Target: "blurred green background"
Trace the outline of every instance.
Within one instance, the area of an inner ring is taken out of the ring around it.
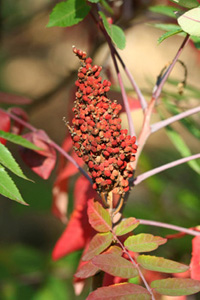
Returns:
[[[75,45],[93,54],[97,63],[108,65],[113,63],[108,58],[108,50],[106,45],[89,18],[79,25],[67,29],[55,28],[47,29],[48,16],[52,8],[57,2],[52,0],[0,0],[0,90],[28,97],[33,100],[31,104],[24,108],[30,116],[30,121],[34,126],[45,130],[57,143],[61,144],[66,134],[66,129],[62,120],[63,116],[67,117],[71,109],[70,101],[78,64],[71,51],[71,46]],[[0,196],[0,300],[17,300],[21,299],[44,300],[85,299],[90,288],[89,279],[81,296],[75,296],[73,288],[72,279],[82,252],[74,253],[56,262],[52,262],[51,255],[52,249],[63,231],[65,226],[51,214],[52,198],[52,186],[56,176],[56,170],[46,182],[28,170],[20,159],[17,148],[10,144],[7,144],[21,166],[25,174],[36,183],[26,182],[13,176],[14,180],[22,193],[24,200],[31,206],[25,207]],[[191,227],[200,224],[199,177],[188,165],[182,165],[150,178],[133,189],[124,212],[125,217],[131,216],[165,222],[186,227]],[[127,46],[124,52],[120,52],[141,87],[148,95],[151,91],[157,76],[165,63],[171,60],[182,39],[179,37],[171,38],[165,45],[157,46],[156,41],[161,32],[145,25],[145,23],[156,18],[148,10],[148,6],[159,2],[164,4],[168,1],[127,1],[114,7],[117,21],[125,30],[127,37]],[[181,157],[162,130],[151,137],[141,157],[137,174],[144,172]],[[185,263],[189,263],[191,258],[191,236],[176,240],[171,240],[164,246],[154,253]],[[189,82],[198,87],[199,79],[199,53],[190,45],[183,57],[189,64]],[[182,132],[193,153],[197,152],[199,148],[199,142],[179,126],[178,131]],[[141,226],[135,232],[149,232],[159,235],[174,233],[160,228]],[[137,132],[141,124],[142,112],[134,111],[133,116]],[[71,178],[70,211],[72,207],[74,178]],[[177,69],[172,75],[176,77],[182,76],[181,70]],[[197,100],[195,97],[189,100],[191,104],[195,106]],[[197,295],[190,299],[200,299]],[[130,87],[125,79],[126,86]]]

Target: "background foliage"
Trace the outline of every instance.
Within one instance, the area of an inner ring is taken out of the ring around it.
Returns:
[[[98,55],[98,48],[104,41],[92,30],[90,20],[86,19],[83,23],[83,27],[86,34],[76,28],[51,30],[44,27],[48,22],[48,15],[56,1],[7,1],[3,0],[0,21],[2,46],[0,52],[0,59],[1,75],[0,87],[2,91],[21,94],[34,100],[25,108],[31,117],[31,123],[40,128],[44,128],[59,144],[64,138],[66,129],[62,121],[63,114],[67,116],[70,99],[70,95],[74,77],[73,69],[77,63],[71,62],[71,45],[78,40],[80,44],[79,47],[86,48]],[[18,177],[14,177],[16,184],[23,193],[23,199],[29,203],[29,207],[21,206],[4,198],[0,200],[0,221],[2,229],[0,233],[1,246],[0,253],[0,282],[2,299],[85,299],[88,291],[89,285],[85,287],[85,294],[75,298],[71,282],[72,276],[75,272],[80,253],[75,253],[57,262],[51,262],[51,252],[54,245],[64,228],[60,222],[51,215],[51,190],[56,174],[52,174],[47,183],[40,179],[23,166],[24,173],[36,183],[25,182]],[[198,178],[193,170],[184,165],[152,177],[135,189],[133,201],[130,200],[125,210],[125,215],[167,222],[187,227],[198,224],[200,204],[198,199],[199,189]],[[169,146],[168,142],[161,145],[159,137],[155,136],[153,144],[146,147],[141,159],[140,172],[147,170],[179,158],[179,154]],[[153,18],[143,1],[136,1],[132,8],[131,15],[125,17],[119,9],[119,22],[126,28],[128,33],[137,28],[136,24],[140,22],[147,22]],[[182,239],[169,241],[165,247],[161,250],[168,258],[189,263],[191,250],[191,237],[186,237]],[[141,83],[148,94],[155,79],[152,74]],[[73,188],[74,178],[70,178],[71,187],[69,195],[69,214],[72,209]],[[174,96],[173,83],[168,83],[166,99]],[[163,236],[167,231],[163,229],[151,228],[151,233]],[[199,60],[199,54],[193,51],[191,46],[190,53],[194,53],[193,64],[198,66]],[[194,71],[189,80],[193,87],[198,80],[195,76],[199,71]],[[16,149],[10,144],[14,156],[20,162]],[[197,144],[194,138],[191,142],[190,148],[197,149]],[[199,96],[198,85],[192,92]],[[142,67],[144,71],[151,69],[152,65]],[[143,227],[139,226],[137,233],[142,232]],[[164,46],[157,51],[165,51]],[[145,40],[144,44],[153,42]],[[178,129],[184,132],[183,126]],[[2,103],[3,108],[8,104]],[[146,1],[150,5],[154,2]],[[129,52],[128,59],[132,59]],[[157,68],[157,75],[161,69]]]

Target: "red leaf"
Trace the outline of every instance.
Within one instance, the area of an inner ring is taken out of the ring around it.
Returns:
[[[132,278],[138,275],[138,272],[136,268],[131,262],[120,256],[116,254],[107,253],[103,253],[103,254],[96,256],[92,259],[92,263],[99,268],[105,272],[110,274],[114,276],[118,276],[124,278]]]
[[[87,300],[119,300],[123,299],[124,300],[128,299],[137,300],[147,300],[151,299],[151,298],[147,290],[141,286],[130,283],[122,283],[120,284],[112,285],[108,287],[103,287],[99,288],[90,294],[87,298]]]
[[[9,132],[10,128],[10,117],[4,112],[0,110],[0,130],[7,132]],[[6,144],[6,140],[2,138],[0,138],[0,143],[4,144],[4,145]]]
[[[105,209],[103,207],[99,202],[94,202],[94,200],[91,200],[88,204],[88,212],[89,222],[93,228],[97,231],[102,232],[109,232],[112,227],[112,223],[111,218],[108,211]]]
[[[192,257],[190,265],[191,274],[191,278],[193,279],[200,280],[200,237],[198,236],[196,236],[192,241]]]
[[[89,224],[87,219],[86,208],[86,204],[82,205],[79,205],[73,212],[71,216],[68,224],[64,232],[60,238],[57,242],[54,248],[52,256],[54,260],[56,260],[72,252],[82,249],[91,235],[91,228]]]
[[[25,134],[23,137],[30,141],[37,146],[43,149],[43,151],[38,150],[36,151],[31,150],[26,148],[22,148],[20,151],[21,156],[25,163],[37,174],[44,179],[48,179],[55,165],[56,159],[56,152],[54,148],[44,141],[49,139],[45,132],[41,130],[38,131]]]
[[[96,194],[91,185],[89,181],[82,175],[77,181],[75,185],[74,193],[75,197],[74,204],[74,210],[71,216],[68,224],[64,232],[60,238],[57,242],[53,251],[53,259],[56,260],[70,253],[84,248],[94,234],[94,230],[91,227],[88,221],[87,212],[87,201],[89,197]]]
[[[52,210],[53,214],[57,217],[64,223],[68,222],[67,221],[66,215],[67,211],[68,197],[68,179],[79,171],[77,167],[69,161],[66,161],[66,158],[65,158],[61,155],[59,159],[59,166],[58,175],[54,184],[53,191],[53,201]],[[68,150],[72,147],[71,136],[70,138],[66,138],[62,146],[62,148],[66,151],[70,151]],[[84,163],[82,159],[79,158],[73,150],[72,155],[71,155],[80,166]]]
[[[87,262],[80,267],[74,275],[75,277],[82,278],[86,278],[90,277],[94,275],[98,272],[99,268],[97,268],[97,267],[93,265],[91,261],[90,261],[88,262]]]
[[[18,107],[12,107],[10,110],[11,113],[16,115],[26,122],[28,120],[28,116],[24,110]],[[24,128],[24,126],[20,123],[16,121],[15,120],[12,126],[12,133],[15,134],[20,135]]]
[[[83,261],[87,261],[92,259],[94,257],[99,254],[107,248],[109,247],[112,241],[113,237],[111,232],[108,232],[104,233],[97,233],[92,239],[89,244],[88,250],[86,252],[83,256],[82,259]]]

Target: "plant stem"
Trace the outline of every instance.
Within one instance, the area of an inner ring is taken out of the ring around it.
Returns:
[[[159,85],[154,88],[154,91],[152,96],[157,100],[161,93],[163,86],[168,78],[176,63],[184,48],[187,44],[189,40],[190,37],[188,33],[185,38],[178,51],[169,67],[168,67],[161,80],[159,83]]]
[[[200,112],[200,106],[193,108],[186,111],[178,114],[167,119],[156,123],[151,125],[151,133],[153,133],[161,129],[162,128],[167,126],[172,123],[189,116],[196,113]]]
[[[163,171],[167,169],[169,169],[178,165],[185,163],[194,159],[196,159],[200,158],[200,153],[191,156],[180,159],[167,164],[161,166],[149,171],[142,174],[136,177],[136,179],[134,181],[134,185],[137,185],[148,178]]]
[[[150,220],[138,219],[140,222],[140,224],[144,225],[155,226],[159,227],[166,228],[180,232],[186,233],[186,234],[194,236],[200,236],[200,232],[198,231],[193,230],[178,226],[165,223],[161,222],[154,221]]]
[[[133,87],[134,88],[140,102],[141,106],[143,110],[143,112],[145,112],[147,108],[147,103],[145,99],[136,82],[134,78],[125,64],[122,59],[117,50],[114,48],[115,49],[115,53],[121,64],[124,69],[125,72]]]
[[[91,184],[93,184],[92,180],[82,167],[80,167],[76,161],[66,152],[58,145],[48,137],[47,139],[43,138],[43,141],[47,143],[53,147],[67,159],[76,166],[81,173],[89,180]],[[16,121],[28,129],[33,132],[37,132],[38,130],[38,129],[34,127],[30,124],[26,122],[20,118],[9,112],[0,108],[0,111],[2,111],[4,112],[14,120]]]
[[[184,48],[189,40],[189,35],[187,35],[184,40],[176,54],[171,64],[163,76],[159,84],[154,91],[150,102],[146,110],[145,111],[143,123],[141,132],[140,133],[138,140],[138,149],[135,162],[132,163],[132,166],[135,170],[141,153],[144,146],[147,140],[151,133],[151,127],[150,122],[151,116],[157,100],[162,90],[163,86],[171,72],[174,66],[182,52]]]
[[[139,267],[139,266],[131,256],[127,249],[126,248],[123,244],[115,234],[116,233],[112,232],[114,236],[114,237],[117,241],[123,250],[124,252],[129,258],[134,267],[138,270],[139,275],[141,278],[146,288],[150,294],[152,298],[150,299],[155,300],[155,298],[152,291],[145,278],[142,272]]]

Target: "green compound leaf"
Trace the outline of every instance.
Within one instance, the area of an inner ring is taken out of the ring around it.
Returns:
[[[69,0],[65,2],[61,2],[56,5],[50,15],[50,19],[48,25],[47,23],[47,27],[52,27],[56,26],[61,27],[69,27],[79,23],[80,22],[86,17],[89,12],[91,8],[91,7],[86,4],[86,1],[82,0]]]
[[[102,270],[107,273],[114,276],[118,276],[122,278],[130,278],[134,277],[138,275],[138,272],[131,262],[124,258],[119,256],[119,255],[112,253],[106,253],[93,257],[92,262],[94,265]]]
[[[150,11],[164,15],[168,16],[169,17],[176,18],[176,16],[174,12],[177,11],[178,11],[180,10],[172,6],[157,5],[155,6],[151,6],[149,9]]]
[[[105,287],[101,287],[89,294],[89,295],[86,300],[136,300],[149,300],[152,298],[151,297],[147,290],[144,288],[142,286],[130,283],[121,283],[119,284],[112,285]]]
[[[139,225],[139,221],[136,219],[132,217],[130,217],[130,218],[122,220],[119,225],[117,225],[115,229],[114,228],[115,233],[117,236],[121,236],[127,234],[127,233],[132,231]]]
[[[191,8],[189,9],[194,8],[199,6],[199,4],[197,0],[169,0],[171,1],[178,4],[179,5],[183,7],[189,8]]]
[[[21,136],[0,130],[0,137],[1,137],[11,142],[19,145],[32,150],[42,150],[42,149],[36,146],[32,143],[26,139]]]
[[[191,156],[192,154],[189,148],[184,141],[180,135],[180,134],[175,131],[172,127],[168,126],[165,128],[168,136],[174,145],[181,155],[183,157]],[[188,162],[187,163],[193,170],[199,174],[200,174],[200,166],[197,161],[198,160],[192,160]]]
[[[112,221],[108,211],[105,209],[103,207],[99,202],[95,202],[92,200],[91,199],[88,203],[88,208],[87,212],[89,220],[89,222],[93,228],[97,231],[102,232],[107,232],[111,230],[112,228]]]
[[[99,14],[101,17],[105,28],[108,34],[115,45],[121,50],[125,48],[126,44],[126,39],[123,31],[119,26],[115,25],[109,24],[105,15],[103,12],[99,12]]]
[[[167,239],[158,236],[154,236],[150,234],[146,234],[140,233],[142,234],[135,235],[127,238],[124,244],[127,249],[134,252],[147,252],[152,251],[158,248],[158,246],[159,246],[166,243],[167,241]]]
[[[11,171],[18,176],[23,178],[27,180],[29,179],[23,174],[23,173],[17,162],[16,162],[14,158],[10,152],[4,145],[0,143],[0,162],[3,166],[7,168]]]
[[[6,197],[10,199],[25,205],[28,205],[23,199],[18,189],[13,181],[5,170],[3,166],[0,165],[0,194],[1,194]]]
[[[179,273],[187,271],[189,268],[189,266],[161,257],[152,256],[148,255],[141,255],[137,257],[137,262],[145,269],[159,272],[170,273]]]
[[[200,7],[199,7],[192,9],[181,15],[178,19],[178,23],[184,31],[191,35],[195,36],[200,37]]]
[[[89,2],[93,3],[97,3],[101,0],[88,0]]]
[[[151,287],[161,294],[171,296],[181,296],[194,294],[200,291],[200,281],[195,280],[191,279],[173,278],[170,278],[166,279],[156,280],[151,283]]]
[[[98,233],[94,236],[90,242],[87,252],[83,255],[82,260],[84,261],[88,261],[92,259],[95,256],[99,254],[103,251],[108,247],[109,247],[112,242],[113,237],[111,232],[106,232],[108,233]]]

